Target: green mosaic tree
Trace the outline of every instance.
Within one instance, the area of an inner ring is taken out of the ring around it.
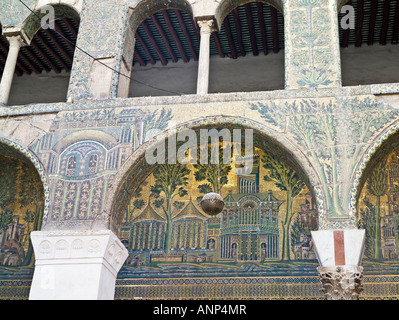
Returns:
[[[0,169],[0,209],[6,208],[7,206],[15,201],[16,189],[16,171],[15,164],[9,160],[5,159],[1,164]]]
[[[140,210],[144,207],[145,203],[143,199],[139,199],[142,195],[142,188],[140,187],[135,190],[135,191],[133,195],[133,199],[135,199],[132,203],[127,206],[126,211],[126,222],[130,222],[132,221],[133,215],[136,210],[136,209]],[[132,249],[133,239],[133,224],[131,224],[130,228],[129,249]]]
[[[363,201],[366,207],[365,208],[361,208],[359,217],[358,221],[359,229],[365,229],[365,256],[368,258],[373,259],[375,255],[375,230],[376,232],[375,223],[375,206],[371,203],[367,197],[364,197]]]
[[[199,191],[205,194],[211,192],[215,192],[220,194],[222,187],[228,183],[228,175],[232,168],[230,164],[223,164],[223,152],[221,147],[219,147],[219,164],[214,164],[210,163],[202,164],[200,163],[199,152],[198,153],[198,163],[193,165],[196,170],[197,170],[194,175],[196,181],[200,182],[205,181],[207,182],[198,186]],[[211,152],[210,146],[208,146],[208,156]]]
[[[188,185],[188,177],[190,170],[184,165],[178,163],[176,164],[166,164],[160,165],[154,170],[153,175],[155,179],[155,184],[151,186],[151,192],[153,197],[158,198],[163,194],[164,199],[158,199],[154,202],[156,206],[162,208],[166,218],[167,223],[166,225],[165,244],[164,249],[166,254],[168,254],[171,248],[172,224],[172,220],[175,209],[179,210],[181,207],[180,202],[173,201],[176,196],[182,197],[188,194],[187,190],[183,187]]]
[[[374,259],[382,260],[381,234],[381,223],[380,204],[381,198],[386,192],[388,187],[387,183],[386,160],[384,160],[377,163],[377,164],[371,172],[368,178],[367,186],[368,190],[372,195],[376,196],[375,215],[375,239],[374,237],[375,245],[375,250]]]
[[[301,191],[305,185],[303,181],[293,169],[276,157],[266,153],[263,158],[263,167],[269,170],[269,174],[264,176],[264,181],[272,181],[281,190],[286,192],[286,212],[282,223],[283,235],[282,260],[290,260],[290,252],[289,248],[290,244],[290,235],[289,233],[291,221],[294,214],[292,206],[293,204],[293,200]]]

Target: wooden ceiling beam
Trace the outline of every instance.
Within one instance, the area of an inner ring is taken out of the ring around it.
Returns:
[[[45,46],[51,56],[53,56],[53,58],[59,62],[66,71],[70,71],[70,69],[62,59],[50,46],[46,44],[46,42],[40,34],[39,31],[36,35],[37,40],[44,46]]]
[[[158,45],[155,40],[146,22],[144,20],[141,25],[143,28],[152,46],[156,52],[162,64],[163,65],[167,65],[167,61]]]
[[[274,53],[278,53],[279,51],[279,43],[278,26],[277,9],[273,8],[275,7],[270,6],[271,14],[272,26],[273,44],[273,51]]]
[[[24,48],[30,55],[35,62],[35,63],[39,65],[40,67],[41,68],[47,72],[50,72],[51,70],[51,68],[49,68],[44,64],[43,64],[39,58],[34,52],[32,48],[33,48],[32,46],[28,46]]]
[[[134,52],[134,56],[137,60],[141,66],[146,66],[146,64],[144,60],[141,56],[137,51],[136,49]]]
[[[70,42],[72,42],[67,36],[57,22],[56,20],[55,23],[55,27],[57,32],[64,38],[63,41],[69,48],[73,53],[75,50],[75,46]],[[70,41],[68,41],[64,39],[68,39]]]
[[[391,44],[396,44],[398,43],[399,31],[399,0],[396,0],[396,5],[394,17],[393,33],[392,40]]]
[[[387,37],[388,27],[389,18],[390,8],[390,0],[385,0],[384,2],[383,9],[384,7],[383,14],[383,20],[381,29],[380,40],[380,44],[382,45],[386,45],[387,41],[386,42]]]
[[[177,62],[178,60],[171,46],[164,30],[157,19],[155,14],[151,15],[151,20],[152,20],[160,35],[169,54],[170,55],[173,62]]]
[[[23,51],[24,50],[20,50],[18,57],[24,63],[35,73],[37,74],[41,74],[41,70],[40,70],[36,67],[34,65],[30,60],[30,59],[26,57]]]
[[[241,56],[245,56],[246,54],[246,53],[243,41],[241,24],[239,15],[238,10],[236,7],[233,11],[234,20],[236,28],[237,34],[237,38]]]
[[[181,11],[177,10],[173,10],[178,19],[180,26],[187,40],[190,51],[193,57],[194,61],[198,61],[198,55],[195,50],[194,45],[185,24]],[[195,22],[192,20],[193,25],[195,30],[197,34],[198,32],[197,28],[196,30]],[[200,34],[196,35],[199,36],[199,35]]]
[[[222,49],[222,47],[220,41],[220,40],[216,31],[215,31],[211,33],[213,34],[212,35],[218,51],[219,56],[223,58],[225,57],[225,55]]]
[[[71,64],[72,64],[73,60],[72,58],[64,49],[59,43],[53,34],[49,29],[43,29],[43,30],[50,39],[50,40],[56,47],[60,53],[59,55],[62,56],[60,59],[63,57],[67,61]],[[48,44],[47,46],[50,50],[50,46]]]
[[[237,59],[237,54],[233,39],[230,24],[228,19],[228,15],[223,22],[225,29],[225,31],[227,36],[230,49],[231,53],[233,59]]]
[[[32,46],[40,55],[46,62],[56,73],[60,73],[61,71],[51,60],[47,55],[40,47],[35,41],[40,41],[37,39],[33,39],[33,40],[31,43]]]
[[[373,40],[375,27],[377,12],[378,4],[378,0],[371,0],[371,12],[369,24],[368,44],[369,45],[373,45]]]
[[[263,10],[263,3],[259,2],[257,2],[257,13],[259,26],[261,31],[262,39],[262,44],[264,55],[268,55],[267,38],[266,28],[265,24]]]
[[[167,10],[163,10],[162,13],[165,21],[167,25],[168,29],[172,36],[175,43],[184,62],[188,62],[189,60],[189,58],[188,58],[181,42],[170,20]]]
[[[136,30],[136,33],[135,38],[140,42],[141,46],[146,53],[147,56],[151,63],[152,64],[154,65],[156,62],[154,58],[152,57],[151,53],[148,48],[144,40]]]
[[[251,3],[247,3],[245,6],[246,13],[248,24],[250,35],[251,46],[252,48],[253,53],[255,56],[259,55],[259,51],[257,47],[257,43],[256,38],[254,26],[252,15]]]
[[[69,19],[63,19],[63,21],[66,25],[69,31],[73,34],[75,42],[77,41],[78,32],[77,31],[70,21]]]
[[[357,11],[357,20],[355,28],[355,45],[356,47],[360,47],[362,43],[362,35],[361,30],[362,32],[363,18],[363,0],[358,0],[357,5],[358,6]]]

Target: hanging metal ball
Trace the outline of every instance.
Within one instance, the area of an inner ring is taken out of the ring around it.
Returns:
[[[200,203],[200,205],[202,209],[206,214],[211,215],[213,216],[218,214],[223,210],[224,206],[224,202],[222,197],[218,193],[210,192],[203,197]]]

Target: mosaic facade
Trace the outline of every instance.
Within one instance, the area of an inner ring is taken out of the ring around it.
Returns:
[[[0,299],[27,299],[34,268],[34,257],[28,234],[34,230],[112,230],[127,248],[129,256],[117,277],[115,299],[323,299],[316,269],[318,263],[310,231],[349,228],[366,229],[366,246],[364,260],[364,290],[360,299],[398,299],[399,209],[399,152],[397,132],[399,84],[393,84],[352,87],[340,87],[337,5],[333,0],[313,1],[288,0],[273,4],[284,12],[286,32],[286,90],[267,92],[136,98],[129,99],[118,95],[122,80],[116,72],[111,74],[105,96],[98,98],[88,75],[95,71],[92,59],[80,51],[75,55],[67,102],[8,107],[0,106]],[[222,186],[215,187],[205,172],[211,169],[195,165],[150,165],[145,162],[145,152],[167,135],[170,128],[178,130],[208,128],[253,129],[256,158],[250,174],[236,175],[240,159],[235,158],[229,167],[222,168]],[[68,17],[79,13],[81,24],[77,45],[97,58],[110,64],[119,72],[126,61],[132,61],[132,42],[127,28],[134,28],[149,14],[162,9],[157,1],[86,1],[80,6],[78,1],[61,1],[57,15]],[[29,12],[17,1],[10,0],[0,3],[0,21],[3,28],[21,24],[28,35],[38,28]],[[165,1],[165,8],[181,9],[194,15],[223,17],[236,1],[210,1],[207,8],[195,6],[196,1]],[[213,217],[205,214],[198,203],[208,191],[220,192],[226,204],[221,213]],[[36,10],[34,1],[25,2]]]

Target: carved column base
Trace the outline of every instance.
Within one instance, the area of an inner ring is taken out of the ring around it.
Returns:
[[[100,230],[98,231],[42,231],[32,232],[31,237],[35,255],[35,267],[29,299],[34,300],[113,300],[117,274],[128,256],[128,252],[116,235],[109,230]]]
[[[323,287],[321,290],[324,294],[327,300],[359,300],[359,295],[363,290],[362,281],[363,271],[363,267],[351,266],[336,266],[334,267],[319,267],[317,268],[319,275],[320,281]]]

